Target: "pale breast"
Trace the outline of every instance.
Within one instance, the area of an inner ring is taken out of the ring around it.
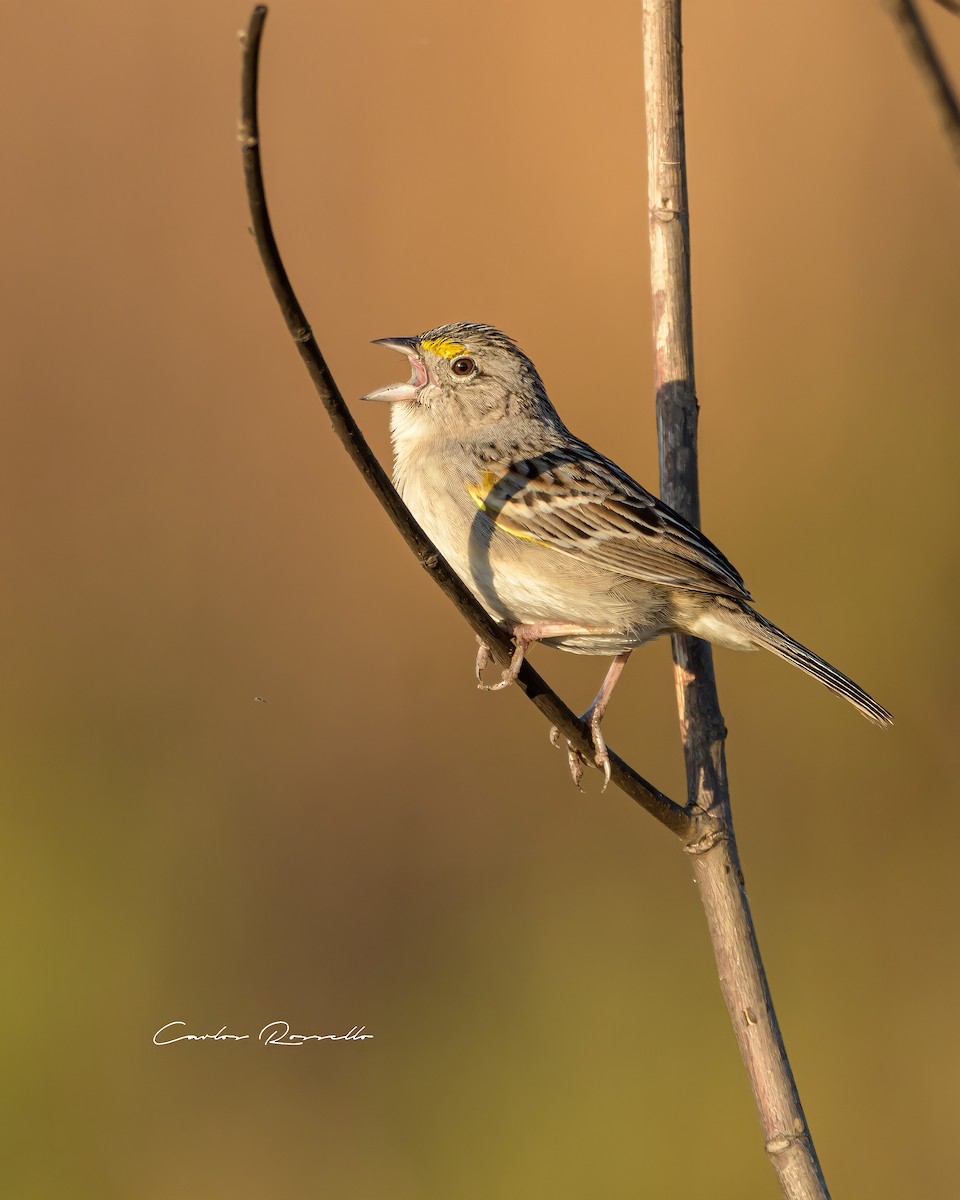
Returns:
[[[580,654],[611,654],[630,649],[664,631],[667,607],[658,587],[638,589],[637,583],[606,569],[588,566],[575,557],[503,531],[477,503],[455,474],[434,458],[417,464],[403,463],[395,474],[402,497],[421,526],[491,616],[516,624],[559,622],[613,629],[612,633],[549,638],[548,643]]]

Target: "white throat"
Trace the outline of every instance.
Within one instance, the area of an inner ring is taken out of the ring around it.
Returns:
[[[394,454],[393,481],[399,492],[403,495],[411,465],[423,453],[428,420],[417,402],[398,402],[391,405],[390,430]]]

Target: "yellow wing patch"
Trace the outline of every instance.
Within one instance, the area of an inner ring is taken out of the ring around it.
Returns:
[[[450,339],[441,337],[428,340],[422,343],[422,348],[444,358],[452,359],[466,352],[467,347]]]
[[[485,472],[479,485],[468,485],[466,490],[479,509],[489,515],[500,531],[517,538],[552,548],[551,543],[542,540],[527,532],[509,524],[501,518],[501,510],[507,498],[506,496],[497,497],[492,494],[502,479],[491,472]]]

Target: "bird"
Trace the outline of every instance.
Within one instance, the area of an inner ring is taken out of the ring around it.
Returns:
[[[371,391],[362,399],[390,403],[394,483],[413,516],[486,612],[510,632],[515,650],[497,682],[483,681],[492,654],[481,638],[475,670],[480,688],[499,691],[514,682],[530,646],[540,643],[576,654],[613,656],[597,696],[582,718],[590,727],[595,764],[610,780],[610,759],[600,727],[612,694],[632,651],[660,635],[682,633],[738,650],[765,649],[807,672],[879,726],[891,725],[891,714],[848,677],[755,611],[741,576],[720,550],[700,531],[611,460],[571,432],[561,420],[532,361],[510,337],[488,324],[456,321],[415,336],[376,339],[374,343],[407,356],[412,378]],[[568,743],[570,769],[579,787],[584,760]]]

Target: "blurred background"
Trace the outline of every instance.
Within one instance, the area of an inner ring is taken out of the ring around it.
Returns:
[[[724,1007],[690,866],[669,834],[591,773],[578,795],[542,719],[518,692],[479,694],[473,683],[474,637],[408,554],[334,437],[278,314],[249,235],[236,135],[242,3],[52,1],[5,11],[3,395],[2,797],[2,1191],[10,1197],[463,1197],[771,1197],[778,1194]],[[862,682],[897,718],[887,735],[773,656],[717,654],[736,818],[761,944],[808,1117],[835,1196],[956,1196],[958,944],[956,915],[957,719],[958,174],[924,88],[882,3],[779,5],[687,3],[685,60],[704,527],[742,571],[763,612]],[[368,342],[466,318],[504,327],[535,360],[566,422],[656,489],[639,5],[274,2],[266,30],[261,98],[267,191],[286,264],[347,398],[398,378],[398,359]],[[605,725],[612,745],[672,796],[685,794],[667,642],[634,656]],[[587,707],[607,664],[540,649],[532,659],[576,708]],[[277,1018],[306,1034],[366,1027],[373,1041],[263,1048],[254,1035]],[[152,1045],[154,1030],[177,1019],[191,1032],[252,1033],[250,1042]],[[960,79],[960,22],[930,5],[928,19],[956,79]],[[382,460],[390,458],[385,408],[355,411]]]

